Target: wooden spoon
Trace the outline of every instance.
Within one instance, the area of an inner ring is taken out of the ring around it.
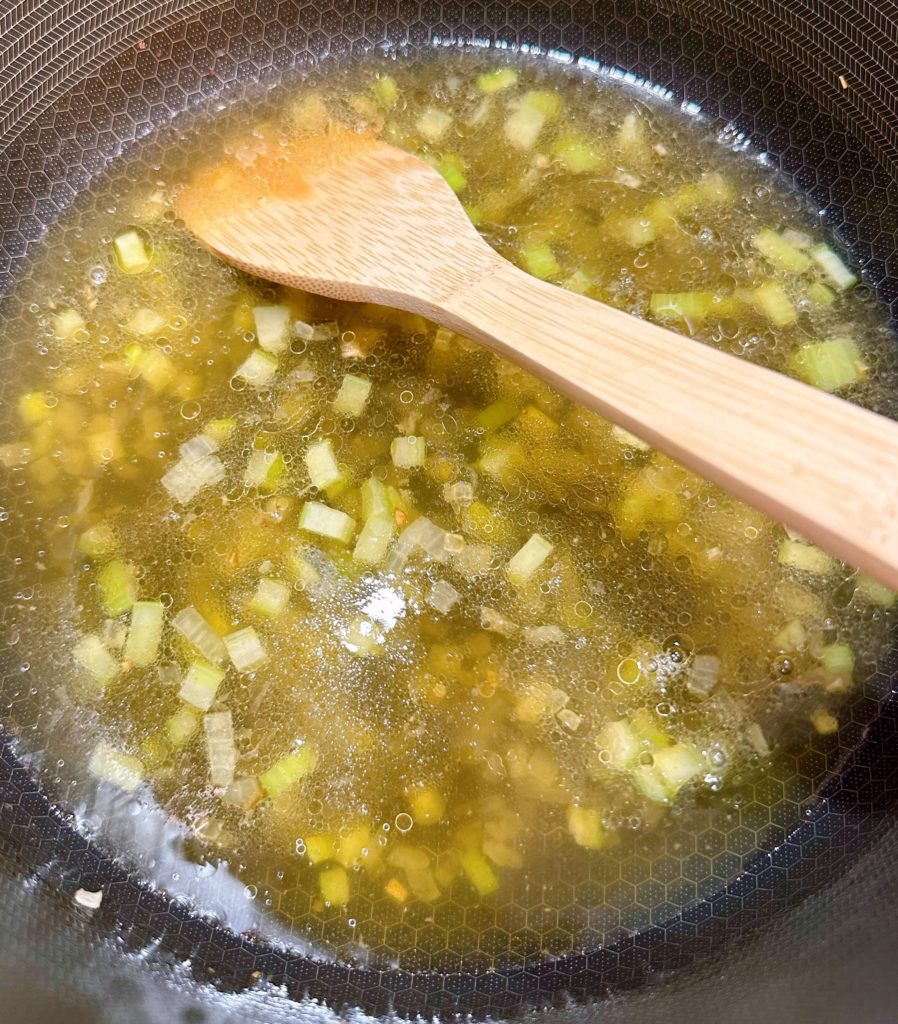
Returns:
[[[366,135],[333,128],[324,135],[283,144],[263,144],[253,160],[232,160],[205,172],[180,194],[177,206],[186,223],[209,249],[251,274],[338,299],[378,303],[419,314],[477,340],[543,378],[574,399],[634,433],[703,476],[845,560],[898,590],[898,423],[776,373],[535,278],[516,268],[484,243],[444,179],[425,161]]]

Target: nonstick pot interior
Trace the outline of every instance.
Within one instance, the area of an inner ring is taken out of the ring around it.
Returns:
[[[788,1020],[844,1020],[860,998],[871,1020],[898,1007],[894,970],[879,970],[898,949],[893,922],[898,903],[898,837],[891,821],[898,785],[895,703],[888,697],[890,676],[878,678],[858,701],[839,748],[810,751],[802,771],[828,770],[823,797],[766,835],[756,857],[718,891],[603,947],[506,971],[413,974],[316,963],[247,935],[236,935],[149,887],[85,835],[44,794],[34,762],[22,763],[27,743],[6,735],[0,757],[0,994],[19,1021],[144,1019],[278,1020],[315,1015],[303,996],[374,1013],[505,1015],[529,1006],[565,1007],[565,1015],[614,1020],[755,1020],[766,1011]],[[376,47],[501,43],[558,52],[563,59],[588,58],[655,83],[749,138],[824,211],[824,220],[864,268],[865,283],[898,313],[898,47],[898,9],[893,4],[741,2],[418,3],[395,0],[350,3],[174,2],[0,4],[0,291],[6,292],[50,224],[116,155],[180,113],[205,106],[220,94],[233,99],[322,56],[344,57]],[[74,913],[71,896],[77,888],[104,889],[103,908],[90,918]],[[601,1008],[568,1005],[604,997]],[[0,720],[14,721],[15,709],[0,708]]]

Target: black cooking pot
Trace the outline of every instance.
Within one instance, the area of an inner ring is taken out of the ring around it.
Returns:
[[[7,728],[0,750],[0,997],[9,1021],[292,1020],[323,1015],[308,999],[373,1013],[502,1016],[533,1007],[589,1020],[753,1022],[768,1014],[790,1021],[893,1021],[897,1014],[898,837],[892,814],[898,789],[897,717],[888,665],[860,696],[837,747],[810,752],[796,770],[822,779],[817,798],[759,835],[759,850],[713,893],[605,946],[495,972],[467,964],[453,974],[380,970],[317,961],[249,934],[237,934],[161,890],[116,859],[108,842],[94,841],[44,793],[40,780],[47,769],[15,728],[15,705],[0,706]],[[356,0],[352,3],[188,0],[0,1],[0,293],[8,293],[46,229],[118,154],[175,117],[223,95],[233,100],[320,58],[347,58],[372,48],[505,43],[593,59],[617,77],[628,74],[671,90],[675,99],[699,105],[711,122],[746,134],[817,206],[882,302],[898,312],[898,5],[886,0],[787,0],[612,0],[601,2]],[[71,900],[78,888],[105,893],[101,909],[90,915]],[[8,294],[0,311],[15,312]]]

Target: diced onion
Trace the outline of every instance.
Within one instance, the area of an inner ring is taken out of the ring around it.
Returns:
[[[264,798],[265,793],[257,777],[245,777],[231,781],[222,797],[223,802],[249,811]]]
[[[423,437],[411,436],[401,436],[394,439],[391,445],[391,457],[394,465],[398,468],[413,468],[423,466],[426,458],[426,442]]]
[[[522,637],[525,642],[534,645],[556,644],[565,642],[566,636],[563,630],[554,624],[534,627],[525,627],[522,632]]]
[[[257,342],[262,349],[270,353],[280,353],[286,351],[290,344],[290,309],[283,305],[263,305],[252,308]]]
[[[518,631],[519,626],[491,607],[483,606],[481,609],[481,614],[480,619],[482,628],[489,631],[494,632],[506,637],[514,635]]]
[[[171,496],[182,505],[192,500],[202,489],[219,483],[225,478],[225,466],[215,455],[208,455],[195,460],[179,459],[162,478],[162,484]]]
[[[262,388],[268,385],[277,372],[278,368],[278,362],[277,357],[260,349],[255,349],[237,369],[234,373],[234,377],[243,380],[252,387]]]
[[[694,696],[703,699],[710,695],[716,686],[719,678],[721,663],[717,656],[709,654],[698,654],[693,659],[686,673],[686,685],[689,692]]]

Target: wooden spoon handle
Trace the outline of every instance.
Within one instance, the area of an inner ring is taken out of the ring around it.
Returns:
[[[898,590],[898,423],[773,372],[529,276],[499,258],[483,277],[442,304],[454,327],[552,382],[559,390],[619,424],[768,515],[787,524],[842,559]]]

